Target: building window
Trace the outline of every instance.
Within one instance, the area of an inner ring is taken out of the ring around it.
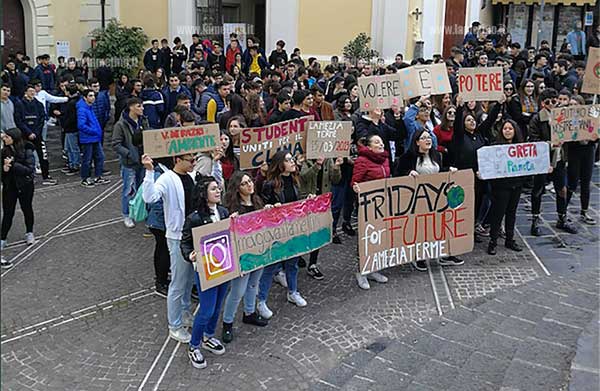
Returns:
[[[239,23],[241,22],[240,17],[240,5],[238,4],[223,4],[222,11],[223,9],[223,19],[224,23]]]
[[[217,39],[221,36],[223,20],[222,7],[222,0],[196,0],[196,19],[197,31],[202,37],[206,37],[210,39]]]

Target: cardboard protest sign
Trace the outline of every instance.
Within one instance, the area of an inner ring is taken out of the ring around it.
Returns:
[[[247,169],[258,168],[264,163],[269,163],[273,155],[279,150],[286,149],[294,156],[305,153],[306,147],[306,136],[307,122],[313,120],[313,116],[305,116],[303,117],[294,119],[256,128],[246,128],[241,130],[240,147],[240,169]]]
[[[585,71],[583,78],[583,82],[581,92],[591,94],[600,94],[600,48],[590,47]]]
[[[503,71],[502,67],[494,67],[486,68],[482,67],[470,68],[463,67],[459,69],[457,80],[459,91],[464,101],[498,101],[504,95],[503,88]]]
[[[596,140],[600,134],[600,104],[594,105],[578,105],[556,108],[551,110],[550,118],[551,134],[551,142],[555,144],[563,142],[586,140]]]
[[[426,95],[438,95],[452,92],[445,63],[424,65],[416,65],[399,70],[397,75],[400,76],[402,93],[404,100],[408,100],[415,97]]]
[[[358,216],[359,268],[361,274],[367,274],[391,267],[415,261],[461,254],[472,251],[474,239],[473,235],[474,221],[474,175],[472,170],[461,171],[411,177],[400,177],[361,183],[358,198],[359,212]]]
[[[215,223],[198,227],[192,229],[194,244],[194,248],[197,254],[196,259],[197,271],[199,275],[201,290],[203,291],[233,279],[240,276],[239,262],[237,260],[237,255],[235,249],[235,243],[230,228],[231,219],[227,219]]]
[[[348,121],[308,121],[306,159],[316,159],[320,157],[329,158],[345,157],[349,156],[350,151],[352,128],[352,122]]]
[[[332,234],[331,192],[316,197],[282,205],[282,206],[241,215],[233,219],[233,223],[231,229],[233,233],[242,273],[247,273],[270,264],[311,252],[331,242]]]
[[[397,74],[391,74],[387,75],[380,75],[358,78],[358,83],[360,107],[361,111],[368,111],[376,108],[385,109],[389,108],[393,105],[401,105],[402,101],[402,96],[401,83]]]
[[[144,153],[153,158],[182,155],[214,150],[220,143],[220,130],[218,124],[209,124],[205,125],[197,125],[186,127],[169,128],[156,130],[145,130],[142,132]]]
[[[330,243],[332,238],[331,192],[316,197],[242,215],[192,229],[195,250],[197,254],[196,263],[202,291],[224,283],[244,274],[280,261],[311,252]]]
[[[506,144],[483,147],[477,150],[479,172],[482,179],[486,180],[489,179],[544,174],[548,173],[550,165],[550,150],[548,142]]]

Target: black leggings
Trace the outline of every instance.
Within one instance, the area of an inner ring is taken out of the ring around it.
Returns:
[[[505,230],[506,234],[505,238],[506,242],[514,241],[514,230],[516,218],[516,213],[522,189],[522,187],[518,186],[513,188],[496,186],[492,185],[492,190],[491,194],[492,202],[490,210],[490,220],[491,226],[490,237],[494,242],[498,239],[503,217],[505,221]]]
[[[13,185],[4,185],[2,191],[2,203],[3,213],[1,229],[1,240],[6,240],[9,231],[13,221],[17,200],[23,213],[26,227],[26,233],[33,232],[34,218],[34,214],[32,204],[34,189],[33,183],[25,185],[20,191]]]
[[[565,164],[563,160],[559,161],[551,174],[543,174],[535,175],[533,181],[533,188],[531,192],[532,215],[540,215],[541,209],[542,197],[545,191],[546,182],[547,178],[551,178],[554,185],[556,202],[556,207],[558,215],[565,215],[567,211],[567,198],[563,191],[566,190],[565,177]]]
[[[153,235],[155,239],[154,260],[154,264],[156,279],[157,283],[166,285],[168,281],[168,274],[170,267],[170,257],[166,239],[165,235],[165,231],[159,229],[153,228],[149,228]]]
[[[568,155],[567,178],[568,187],[567,200],[567,206],[573,194],[576,190],[579,182],[581,189],[580,193],[581,205],[581,210],[587,211],[590,199],[590,186],[594,162],[595,146],[592,142],[586,145],[579,145],[576,143],[569,143]],[[569,144],[576,144],[572,146]]]
[[[42,172],[42,177],[45,179],[49,177],[49,166],[48,155],[46,145],[44,141],[42,140],[41,136],[37,137],[31,142],[34,144],[37,155],[40,163],[40,167]]]

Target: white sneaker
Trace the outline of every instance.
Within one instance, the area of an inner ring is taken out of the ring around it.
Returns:
[[[190,348],[192,347],[188,348],[188,356],[193,367],[198,369],[202,369],[207,367],[207,363],[201,352],[199,348]]]
[[[357,272],[356,275],[357,282],[360,288],[366,290],[370,289],[370,285],[367,279],[367,277]]]
[[[42,173],[41,169],[38,165],[38,167],[36,167],[35,172],[37,175],[41,175]]]
[[[281,271],[274,275],[273,280],[282,286],[282,287],[287,288],[288,286],[286,278],[285,272]]]
[[[180,328],[173,330],[174,329],[169,329],[169,336],[175,340],[181,343],[189,343],[191,339],[191,335],[184,327],[180,327]]]
[[[31,232],[29,232],[25,234],[25,238],[27,245],[33,245],[35,242],[34,234]]]
[[[259,301],[257,306],[256,309],[258,311],[259,315],[268,320],[269,319],[273,316],[273,312],[269,309],[265,301]]]
[[[367,278],[368,279],[373,280],[379,283],[386,283],[388,282],[388,278],[382,274],[378,272],[372,272],[366,276]]]
[[[307,304],[306,300],[301,296],[299,292],[295,291],[297,292],[289,293],[287,295],[287,300],[292,303],[299,307],[305,307]]]
[[[134,228],[135,226],[135,222],[129,217],[124,217],[123,219],[124,225],[128,228]]]
[[[194,317],[187,311],[183,313],[182,319],[182,323],[184,327],[193,327],[194,319]]]

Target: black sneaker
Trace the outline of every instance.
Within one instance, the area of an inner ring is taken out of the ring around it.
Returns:
[[[336,234],[334,235],[333,235],[332,239],[332,243],[337,244],[341,244],[342,242],[338,235]]]
[[[441,266],[459,266],[464,264],[464,260],[461,259],[455,256],[450,256],[445,258],[441,258],[437,263]]]
[[[306,266],[306,262],[303,257],[299,257],[298,263],[298,267],[301,268],[307,267]]]
[[[53,177],[48,176],[48,177],[43,179],[42,181],[42,185],[53,186],[51,185],[55,185],[59,182],[57,180],[52,178]]]
[[[203,340],[202,344],[202,348],[203,348],[217,355],[221,355],[225,353],[225,348],[219,340],[213,337],[210,338],[206,340]]]
[[[580,213],[580,220],[584,223],[590,225],[594,225],[596,224],[596,220],[593,217],[589,216],[588,212],[582,210]]]
[[[324,279],[324,276],[320,271],[316,264],[312,264],[314,265],[310,265],[307,269],[307,274],[317,280],[321,280]]]
[[[168,284],[156,283],[155,288],[155,290],[156,294],[162,297],[167,298],[168,294]]]
[[[259,315],[256,311],[255,312],[249,315],[243,314],[242,322],[246,324],[257,325],[255,326],[263,327],[268,325],[268,320]]]
[[[154,236],[148,227],[146,227],[144,232],[143,235],[144,238],[152,238]]]
[[[79,170],[75,168],[71,168],[64,174],[67,176],[71,176],[75,175],[79,173]]]
[[[196,285],[195,284],[192,286],[191,295],[192,299],[198,301],[198,293]]]
[[[512,250],[518,252],[520,252],[524,249],[514,240],[509,241],[505,242],[505,247]]]
[[[61,170],[60,169],[61,173],[66,174],[68,174],[71,170],[67,165],[65,168],[64,166]]]
[[[224,343],[228,343],[232,342],[233,338],[233,333],[232,331],[233,323],[229,323],[223,322],[222,333],[222,339]]]
[[[356,235],[356,231],[353,228],[350,223],[345,223],[347,222],[343,223],[342,228],[343,232],[350,236],[354,236]]]
[[[194,348],[190,347],[188,350],[188,356],[193,367],[198,369],[202,369],[207,367],[207,364],[199,348]]]
[[[422,260],[414,262],[412,264],[415,269],[422,272],[427,272],[427,270],[428,270],[426,261]]]
[[[566,217],[562,218],[559,218],[556,225],[557,228],[571,234],[577,234],[578,230],[577,229],[572,223],[568,221]]]
[[[110,183],[110,180],[106,179],[102,177],[97,177],[96,179],[95,177],[94,183],[97,185],[102,185]]]
[[[81,185],[82,187],[91,188],[95,187],[95,185],[93,181],[89,178],[88,179],[82,180]]]
[[[489,244],[488,245],[487,253],[490,255],[496,255],[497,253],[497,243],[494,241],[490,240]]]
[[[0,260],[0,267],[4,269],[9,269],[13,267],[14,266],[12,262],[8,260],[7,260],[3,257],[1,257]]]

